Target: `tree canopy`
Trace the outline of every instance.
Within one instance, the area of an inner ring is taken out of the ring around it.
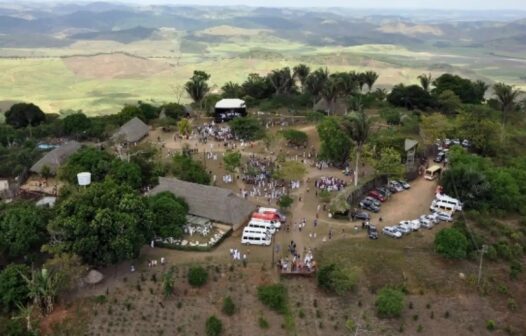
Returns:
[[[465,235],[455,228],[446,228],[439,231],[435,237],[434,244],[436,252],[441,255],[447,258],[452,259],[464,259],[467,255],[468,241]]]
[[[10,125],[16,128],[20,128],[30,126],[36,126],[42,123],[46,120],[46,116],[42,110],[36,105],[32,103],[19,103],[12,105],[10,109],[5,112],[5,122]]]
[[[225,166],[226,171],[231,172],[231,173],[235,171],[235,169],[241,166],[241,162],[242,156],[240,152],[238,151],[232,151],[230,150],[224,153],[223,161]]]
[[[152,214],[152,231],[156,237],[166,238],[170,237],[179,238],[184,234],[183,227],[186,223],[186,216],[188,212],[188,206],[184,200],[175,196],[169,192],[164,192],[148,198],[148,204]]]
[[[210,184],[211,180],[209,173],[204,169],[203,165],[199,162],[194,160],[190,154],[176,154],[173,159],[173,162],[171,166],[172,173],[178,178],[185,181],[190,182],[201,184],[208,185]]]
[[[58,205],[55,217],[49,224],[50,233],[59,243],[52,247],[58,251],[77,254],[85,262],[91,265],[106,265],[137,257],[141,247],[146,241],[152,237],[152,215],[145,200],[128,186],[110,181],[105,181],[101,183],[96,183],[73,193]]]
[[[351,140],[342,128],[338,120],[334,117],[328,117],[321,121],[317,127],[317,129],[321,142],[320,157],[324,159],[335,163],[341,166],[348,159],[351,148]]]
[[[14,311],[18,304],[25,304],[28,300],[29,290],[26,283],[23,278],[23,275],[29,276],[30,270],[28,266],[20,264],[9,264],[5,269],[0,272],[0,302],[5,312]]]
[[[246,141],[250,141],[262,139],[264,137],[265,133],[260,121],[254,118],[248,117],[242,118],[236,118],[229,122],[229,124],[234,135],[238,138]]]

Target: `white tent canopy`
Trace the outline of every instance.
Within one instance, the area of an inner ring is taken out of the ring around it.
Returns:
[[[240,99],[223,99],[219,101],[218,101],[215,106],[216,109],[235,109],[246,108],[246,102]]]

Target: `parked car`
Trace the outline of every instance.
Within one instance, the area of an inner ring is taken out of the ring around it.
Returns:
[[[368,228],[368,236],[369,238],[374,240],[378,239],[378,233],[377,229],[375,225],[369,225]]]
[[[442,151],[438,153],[434,160],[434,162],[439,163],[443,162],[445,158],[446,154],[444,151]]]
[[[368,196],[372,197],[382,202],[383,202],[387,199],[378,191],[374,190],[369,192]]]
[[[389,184],[388,184],[386,188],[387,188],[387,191],[388,189],[390,193],[393,194],[397,192],[397,190],[393,185]]]
[[[405,223],[401,223],[395,227],[399,231],[403,234],[408,234],[412,232],[413,231],[410,225]]]
[[[419,221],[421,225],[422,228],[428,229],[432,229],[434,225],[432,221],[426,218],[420,218]]]
[[[370,216],[368,212],[364,211],[356,211],[358,212],[354,213],[354,218],[358,220],[370,220]]]
[[[411,188],[410,184],[408,183],[404,180],[400,180],[396,181],[405,189],[406,189],[406,190]]]
[[[375,191],[377,191],[385,198],[387,198],[393,194],[387,189],[389,188],[383,187],[379,187],[375,189],[377,190]]]
[[[421,225],[420,221],[418,220],[414,220],[410,221],[410,227],[411,227],[413,231],[418,231],[420,229]]]
[[[379,207],[381,206],[381,202],[374,198],[369,196],[368,196],[364,198],[366,199],[364,200],[366,200],[372,203],[376,206]]]
[[[363,199],[359,204],[361,208],[372,212],[377,213],[380,211],[380,207],[378,207],[371,202],[366,199]]]
[[[460,145],[461,143],[462,142],[458,139],[454,139],[451,141],[453,145]]]
[[[462,141],[462,146],[467,148],[471,146],[471,144],[469,140],[465,139]]]
[[[434,224],[438,224],[440,221],[437,214],[435,213],[430,214],[421,216],[421,218],[424,218],[429,220]]]
[[[451,222],[453,221],[453,217],[451,213],[441,212],[440,211],[436,213],[438,218],[443,221]]]
[[[396,192],[400,192],[406,190],[402,187],[403,186],[399,184],[398,181],[393,180],[389,182],[389,185],[393,187],[396,191]]]
[[[400,232],[393,227],[390,227],[388,226],[383,228],[382,232],[386,235],[393,238],[399,238],[403,235]]]

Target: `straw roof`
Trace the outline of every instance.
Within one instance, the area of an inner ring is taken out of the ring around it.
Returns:
[[[123,138],[125,142],[132,143],[137,142],[147,135],[149,131],[149,127],[142,121],[137,117],[135,117],[120,127],[114,134],[111,138],[116,139]]]
[[[243,225],[249,218],[252,212],[256,210],[256,206],[244,199],[239,197],[229,190],[216,187],[187,182],[173,178],[159,177],[159,185],[150,191],[151,196],[159,193],[167,191],[171,192],[178,197],[184,198],[189,206],[189,214],[202,217],[225,224],[232,225],[234,230]]]
[[[30,168],[30,171],[36,173],[41,173],[42,168],[45,166],[49,167],[51,173],[56,174],[59,167],[74,153],[81,148],[81,144],[75,141],[71,141],[64,144],[59,147],[52,150],[45,155]]]

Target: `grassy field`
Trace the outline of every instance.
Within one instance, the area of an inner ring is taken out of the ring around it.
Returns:
[[[162,30],[154,39],[125,44],[108,41],[81,41],[64,48],[14,49],[0,49],[0,80],[3,84],[0,88],[0,103],[6,101],[31,101],[39,105],[48,113],[59,113],[64,110],[82,110],[90,116],[117,112],[123,104],[139,100],[161,102],[174,100],[176,88],[180,88],[195,69],[204,70],[212,74],[211,83],[213,91],[217,91],[227,81],[242,82],[249,73],[265,74],[276,68],[295,65],[302,62],[314,68],[325,67],[332,71],[373,70],[381,74],[376,86],[387,88],[399,83],[416,83],[418,74],[430,72],[437,76],[446,70],[488,81],[504,81],[524,88],[526,84],[519,76],[526,67],[526,61],[494,57],[486,59],[483,52],[477,53],[473,50],[414,50],[394,45],[364,45],[348,47],[317,47],[289,41],[259,31],[247,30],[234,30],[227,27],[220,27],[209,31],[199,32],[197,36],[221,35],[221,43],[206,43],[192,40],[192,36],[173,30]],[[89,55],[71,65],[71,58],[62,58],[76,55]],[[189,102],[188,97],[183,94],[183,102]],[[185,51],[181,52],[183,41]]]

